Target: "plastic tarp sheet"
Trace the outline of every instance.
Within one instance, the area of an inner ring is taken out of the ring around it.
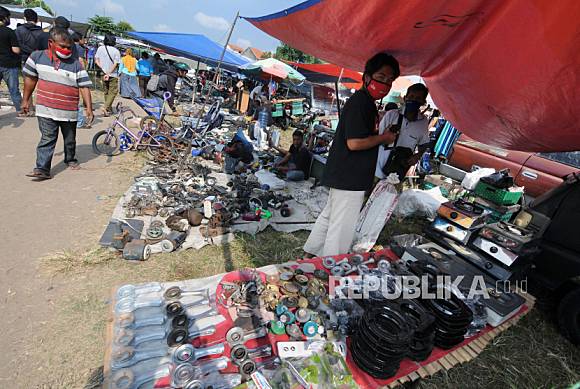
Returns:
[[[127,34],[134,38],[161,49],[171,55],[179,56],[206,63],[211,66],[216,66],[221,56],[223,50],[222,46],[203,35],[199,34],[172,33],[156,32],[128,32]],[[223,60],[222,67],[229,70],[236,71],[239,67],[250,63],[249,60],[226,49]]]
[[[339,80],[344,85],[349,89],[353,88],[357,89],[362,86],[362,73],[348,69],[332,64],[307,64],[292,62],[287,63],[301,72],[309,82],[316,83],[333,83]]]
[[[363,69],[365,61],[377,52],[388,51],[399,60],[404,75],[421,75],[430,89],[433,100],[453,125],[473,139],[497,146],[516,150],[553,152],[580,150],[580,138],[578,132],[580,97],[580,26],[580,1],[563,0],[556,3],[543,0],[488,1],[484,0],[458,1],[437,0],[381,1],[339,0],[310,0],[273,15],[246,19],[258,28],[295,48],[334,64],[359,71]]]

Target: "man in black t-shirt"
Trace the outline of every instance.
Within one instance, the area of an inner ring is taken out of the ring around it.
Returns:
[[[398,61],[387,53],[379,53],[367,61],[363,76],[363,87],[354,94],[345,104],[341,114],[336,133],[327,161],[322,183],[330,188],[328,201],[317,221],[304,247],[307,256],[330,256],[349,252],[354,238],[355,228],[364,200],[365,192],[372,187],[377,159],[379,145],[392,143],[397,135],[388,131],[381,135],[377,133],[378,114],[375,102],[386,96],[390,90],[392,83],[400,74]]]
[[[19,43],[16,35],[14,31],[8,27],[10,24],[10,13],[8,9],[0,6],[0,83],[3,79],[6,83],[14,106],[20,116],[22,97],[19,90],[19,70],[21,61],[20,56],[21,52]]]
[[[293,143],[288,152],[275,146],[274,148],[285,156],[275,165],[278,170],[286,174],[287,181],[302,181],[308,178],[311,160],[311,155],[310,153],[304,144],[304,136],[302,131],[296,130],[293,134]]]

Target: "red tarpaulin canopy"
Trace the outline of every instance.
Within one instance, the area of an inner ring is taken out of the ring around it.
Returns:
[[[501,147],[525,151],[580,151],[579,111],[580,103],[580,1],[515,0],[505,1],[474,0],[466,1],[431,0],[391,0],[371,1],[349,0],[311,0],[278,13],[262,17],[246,19],[260,29],[295,48],[342,67],[361,71],[367,59],[379,51],[388,51],[399,60],[403,74],[420,74],[430,89],[433,100],[453,125],[474,139]]]
[[[361,73],[332,64],[307,64],[292,62],[288,62],[289,65],[296,68],[305,76],[307,80],[316,83],[334,83],[340,79],[342,84],[349,89],[359,89],[362,85],[362,77]]]

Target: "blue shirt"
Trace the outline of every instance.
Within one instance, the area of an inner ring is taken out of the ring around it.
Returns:
[[[144,59],[140,59],[137,64],[137,70],[139,75],[142,76],[146,77],[150,77],[153,72],[153,68],[149,60]]]

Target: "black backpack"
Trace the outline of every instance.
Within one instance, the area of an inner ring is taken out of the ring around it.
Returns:
[[[27,57],[34,51],[39,49],[39,38],[43,35],[43,31],[41,27],[34,25],[22,24],[17,27],[16,32],[17,36],[23,56]]]

